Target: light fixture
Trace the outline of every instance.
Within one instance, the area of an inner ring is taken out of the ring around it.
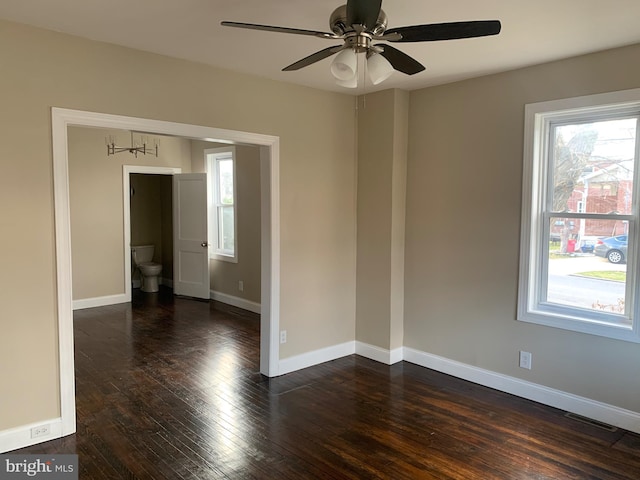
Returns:
[[[357,56],[355,50],[351,48],[347,48],[339,52],[331,64],[331,72],[336,79],[340,81],[348,81],[355,77],[357,72]]]
[[[389,61],[380,54],[375,52],[367,53],[367,70],[371,81],[373,85],[377,85],[388,78],[392,74],[394,70]]]
[[[149,138],[145,136],[140,136],[140,141],[138,144],[134,143],[134,139],[133,132],[130,132],[131,136],[131,147],[118,147],[115,143],[116,139],[113,135],[109,135],[105,140],[107,148],[107,156],[123,152],[128,152],[132,154],[137,158],[139,152],[144,155],[151,155],[158,156],[159,139],[154,138],[152,143],[150,143]]]
[[[388,60],[380,53],[381,49],[372,48],[370,47],[355,46],[346,48],[338,53],[331,65],[331,73],[336,79],[336,84],[343,87],[350,88],[357,88],[358,84],[358,66],[364,66],[370,80],[373,85],[377,85],[387,79],[393,73],[394,69]],[[359,54],[367,52],[362,65],[358,60]]]
[[[347,88],[357,88],[358,84],[358,78],[356,73],[352,77],[346,80],[336,80],[336,84],[339,86]]]

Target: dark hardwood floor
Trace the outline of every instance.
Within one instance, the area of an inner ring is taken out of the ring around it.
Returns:
[[[259,374],[259,320],[256,315],[218,304],[175,298],[165,291],[158,294],[136,294],[132,304],[82,310],[75,313],[77,405],[78,430],[75,435],[17,451],[23,453],[78,453],[81,479],[484,479],[640,479],[640,436],[621,430],[612,432],[567,418],[563,412],[403,362],[389,367],[354,355],[270,380]]]

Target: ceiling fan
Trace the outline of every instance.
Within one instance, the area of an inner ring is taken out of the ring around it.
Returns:
[[[382,0],[347,0],[346,4],[335,9],[330,18],[331,33],[311,30],[228,21],[220,22],[224,26],[311,36],[333,40],[343,40],[343,44],[331,46],[314,53],[284,68],[283,71],[294,71],[310,65],[338,53],[330,69],[340,85],[350,87],[357,87],[357,53],[366,53],[366,63],[372,83],[377,84],[389,77],[394,69],[411,76],[422,71],[426,68],[416,60],[399,50],[385,43],[372,43],[378,41],[397,43],[406,42],[423,42],[469,38],[496,35],[501,31],[501,24],[499,20],[469,21],[416,25],[387,29],[388,19],[385,13],[381,8]]]

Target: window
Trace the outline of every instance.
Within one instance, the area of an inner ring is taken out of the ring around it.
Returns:
[[[639,271],[639,197],[638,163],[640,116],[640,89],[527,105],[525,111],[525,139],[518,320],[640,343],[640,280],[637,275]]]
[[[205,150],[205,160],[209,185],[209,230],[210,258],[228,261],[237,262],[236,208],[235,165],[235,150],[232,146],[228,148],[212,149]]]

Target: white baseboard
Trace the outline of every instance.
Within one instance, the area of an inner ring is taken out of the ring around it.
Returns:
[[[125,294],[118,294],[114,295],[75,300],[73,302],[73,310],[77,310],[81,309],[97,307],[117,304],[126,303],[130,301]]]
[[[442,357],[406,347],[390,350],[361,342],[354,341],[314,351],[280,360],[278,374],[282,375],[349,355],[356,354],[384,364],[390,365],[403,360],[468,381],[582,416],[634,432],[640,433],[640,413],[523,380]]]
[[[357,341],[356,342],[356,354],[384,364],[391,365],[403,360],[403,347],[392,350],[385,349],[372,345]]]
[[[309,352],[279,360],[278,375],[283,375],[291,372],[309,367],[356,353],[356,348],[354,340],[345,343]]]
[[[238,297],[211,290],[210,293],[210,298],[217,301],[259,314],[261,313],[261,305],[258,303]]]
[[[8,452],[40,443],[60,438],[63,436],[62,429],[62,418],[57,418],[46,421],[25,425],[11,429],[0,431],[0,453],[4,453]],[[49,433],[35,438],[30,437],[32,428],[40,428],[45,426],[49,426]]]
[[[409,348],[404,346],[404,360],[428,368],[488,387],[579,415],[634,432],[640,433],[640,413],[620,408],[615,406],[540,385],[438,356]]]

